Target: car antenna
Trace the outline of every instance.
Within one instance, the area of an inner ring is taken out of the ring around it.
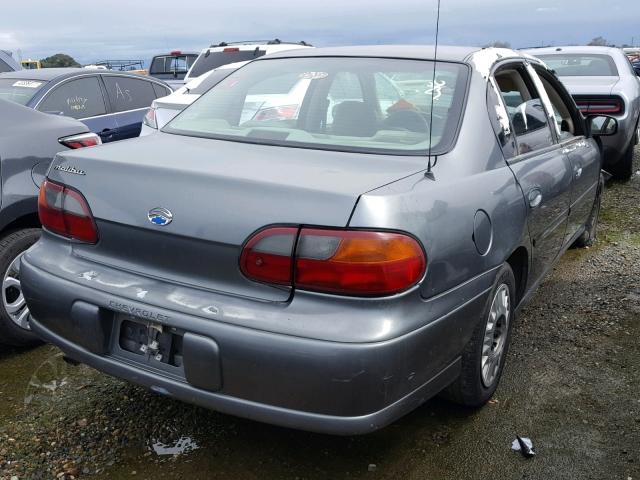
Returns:
[[[436,74],[436,67],[438,47],[440,12],[441,0],[437,0],[437,13],[436,26],[435,41],[434,54],[433,69],[431,93],[431,104],[429,128],[429,136],[428,159],[428,167],[425,176],[435,181],[435,177],[432,171],[432,165],[431,158],[432,142],[433,120],[434,97]],[[437,158],[433,165],[434,167],[437,163]]]

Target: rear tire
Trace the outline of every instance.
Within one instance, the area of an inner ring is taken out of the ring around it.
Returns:
[[[632,177],[633,171],[634,154],[636,142],[635,135],[627,149],[618,162],[608,169],[615,180],[626,181]]]
[[[29,316],[20,285],[20,259],[24,252],[40,238],[40,229],[30,228],[11,232],[0,238],[0,277],[2,281],[1,292],[2,302],[0,302],[0,343],[11,346],[22,347],[32,346],[41,343],[40,339],[30,331],[28,324]]]
[[[601,173],[600,176],[596,196],[592,210],[585,226],[585,231],[578,237],[574,243],[574,246],[581,248],[591,246],[594,244],[597,238],[597,230],[601,205],[602,196],[604,189],[604,177]]]
[[[479,407],[485,404],[493,395],[499,383],[504,366],[508,350],[514,318],[516,285],[514,275],[510,266],[506,262],[500,269],[481,319],[478,323],[469,342],[463,350],[461,372],[457,380],[442,393],[445,397],[459,404],[470,407]]]

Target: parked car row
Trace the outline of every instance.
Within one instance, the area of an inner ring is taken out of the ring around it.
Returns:
[[[604,155],[604,166],[616,179],[627,180],[633,173],[633,164],[634,148],[640,138],[640,83],[638,75],[621,49],[608,47],[556,47],[527,50],[527,52],[543,60],[554,71],[572,95],[581,111],[587,115],[602,113],[616,118],[619,130],[616,134],[603,139]]]
[[[167,98],[147,98],[154,105],[145,121],[151,134],[136,139],[56,154],[45,176],[31,179],[31,193],[39,183],[38,212],[43,227],[40,240],[24,253],[38,231],[6,255],[4,281],[4,329],[25,343],[37,337],[57,345],[70,358],[164,394],[223,412],[275,424],[337,434],[365,433],[381,428],[440,393],[465,406],[478,407],[491,399],[502,373],[516,314],[561,255],[571,246],[589,246],[595,239],[603,189],[602,156],[624,132],[626,143],[636,107],[630,89],[614,90],[625,72],[616,65],[619,81],[605,80],[621,109],[606,110],[590,96],[581,109],[557,75],[601,58],[538,58],[514,50],[453,47],[428,47],[391,46],[291,49],[279,42],[274,48],[225,44],[205,49],[186,76],[187,84]],[[84,124],[11,105],[12,109],[81,126],[48,134],[52,143],[87,131]],[[95,75],[106,107],[112,106],[107,76]],[[14,223],[11,235],[35,225]],[[212,72],[192,83],[192,76]]]
[[[80,68],[51,68],[35,70],[21,70],[0,74],[0,99],[7,100],[47,113],[78,119],[88,126],[90,130],[100,136],[103,143],[136,137],[140,134],[142,120],[150,105],[155,99],[170,94],[172,90],[164,83],[154,78],[105,70],[88,70]]]

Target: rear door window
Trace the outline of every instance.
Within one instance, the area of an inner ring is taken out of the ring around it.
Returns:
[[[37,108],[39,111],[64,115],[74,118],[79,119],[107,114],[104,97],[97,77],[92,76],[75,79],[65,82],[48,93],[45,96]]]
[[[154,89],[153,83],[147,80],[113,75],[104,75],[104,79],[109,99],[113,108],[114,112],[120,112],[150,107],[151,104],[156,97],[156,93]]]
[[[495,80],[498,86],[508,113],[518,145],[518,154],[525,154],[548,147],[554,144],[554,138],[543,103],[523,65],[506,67],[495,74]]]

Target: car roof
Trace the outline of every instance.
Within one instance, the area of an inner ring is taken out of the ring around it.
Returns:
[[[28,69],[1,74],[3,78],[13,78],[35,80],[49,81],[65,75],[71,75],[77,72],[78,73],[82,72],[87,73],[87,69],[77,68],[43,68],[39,69]]]
[[[131,73],[124,71],[78,68],[43,68],[30,70],[26,69],[13,72],[8,72],[0,74],[0,78],[11,78],[33,80],[49,81],[83,75],[121,75],[158,82],[156,78]]]
[[[273,53],[267,56],[261,57],[253,61],[260,61],[277,58],[292,57],[331,56],[360,57],[374,57],[427,60],[433,59],[435,54],[435,47],[432,45],[366,45],[364,46],[330,47],[288,50],[283,52]],[[439,45],[437,52],[438,59],[444,61],[452,61],[463,62],[473,53],[482,49],[477,47],[443,46]]]
[[[200,52],[194,51],[190,51],[175,50],[165,53],[160,53],[153,56],[153,58],[167,56],[175,56],[194,55],[198,56]]]
[[[557,46],[553,47],[545,47],[525,49],[523,51],[535,56],[539,55],[562,54],[568,53],[581,54],[601,54],[610,55],[617,52],[623,53],[620,49],[614,47],[598,46]]]

